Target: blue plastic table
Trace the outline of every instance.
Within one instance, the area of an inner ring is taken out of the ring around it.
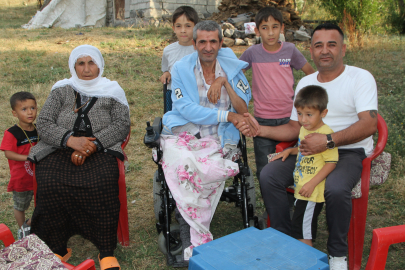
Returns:
[[[326,254],[278,231],[271,228],[260,230],[250,227],[194,248],[193,255],[190,259],[188,270],[215,269],[225,270],[258,269],[302,270],[329,270],[327,255]]]

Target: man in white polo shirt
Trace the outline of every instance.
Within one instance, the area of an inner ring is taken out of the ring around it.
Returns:
[[[328,247],[331,269],[347,269],[347,261],[346,256],[348,249],[346,238],[349,228],[352,208],[351,201],[351,191],[360,179],[362,168],[362,161],[373,149],[372,135],[377,131],[377,110],[378,106],[376,81],[368,71],[355,67],[342,64],[346,49],[342,30],[338,26],[331,24],[322,24],[315,29],[312,38],[310,52],[318,71],[301,79],[296,89],[296,94],[304,87],[310,85],[318,85],[326,89],[329,96],[328,113],[323,122],[330,126],[334,133],[326,135],[314,133],[307,136],[301,143],[301,154],[310,155],[322,152],[328,148],[338,147],[339,153],[339,161],[336,168],[329,175],[326,179],[325,187],[326,215],[329,230]],[[286,234],[290,234],[291,228],[291,222],[289,214],[289,205],[286,193],[286,187],[293,184],[293,172],[297,156],[289,156],[284,162],[280,159],[267,164],[263,169],[260,176],[260,186],[266,209],[270,217],[272,227]],[[291,118],[288,124],[276,127],[260,126],[257,135],[280,141],[290,141],[298,138],[300,126],[298,122],[297,111],[293,108]],[[249,129],[244,124],[236,125],[246,135]],[[253,118],[250,114],[245,117]]]

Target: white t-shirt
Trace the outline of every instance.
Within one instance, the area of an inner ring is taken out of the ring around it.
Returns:
[[[193,45],[187,46],[180,45],[178,41],[176,42],[171,44],[164,48],[162,59],[162,72],[164,72],[169,71],[171,74],[171,69],[175,62],[176,62],[183,58],[183,57],[192,53],[195,51]],[[171,82],[169,82],[167,86],[167,89],[171,89]]]
[[[343,73],[331,82],[322,83],[317,80],[318,71],[301,79],[297,86],[295,96],[304,87],[310,85],[317,85],[323,87],[328,92],[328,112],[326,116],[323,120],[331,129],[337,132],[345,129],[359,120],[358,113],[370,110],[378,110],[377,87],[374,77],[366,70],[351,66],[346,65]],[[341,149],[364,148],[366,155],[369,155],[373,149],[373,140],[371,136],[359,142],[338,147]],[[291,115],[291,120],[298,121],[297,112],[294,106]]]

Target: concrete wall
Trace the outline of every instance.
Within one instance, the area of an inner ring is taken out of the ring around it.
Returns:
[[[183,5],[187,5],[193,7],[199,14],[199,16],[203,18],[205,14],[209,13],[218,12],[218,8],[222,0],[125,0],[125,21],[133,20],[135,18],[153,18],[158,19],[165,15],[172,15],[172,14],[176,8]],[[120,24],[114,17],[115,12],[114,0],[107,0],[107,25],[113,25]]]

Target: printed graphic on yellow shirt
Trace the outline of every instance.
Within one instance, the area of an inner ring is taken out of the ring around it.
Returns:
[[[326,200],[324,198],[325,180],[318,184],[315,188],[312,194],[309,198],[301,196],[299,192],[303,186],[311,180],[323,167],[327,162],[331,162],[336,163],[338,160],[338,149],[337,148],[330,150],[326,150],[323,152],[314,155],[304,156],[298,151],[297,159],[294,174],[295,198],[297,199],[310,201],[317,202],[323,202]],[[311,133],[330,134],[334,132],[326,125],[324,125],[315,131],[309,131],[302,127],[300,131],[298,143],[298,147],[300,147],[302,139],[303,141],[307,135]]]

